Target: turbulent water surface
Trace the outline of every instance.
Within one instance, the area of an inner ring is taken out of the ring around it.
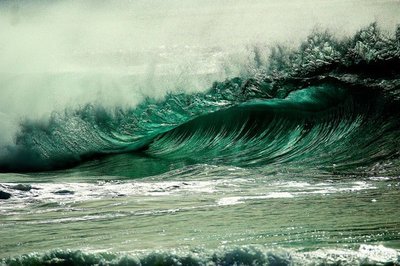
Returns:
[[[17,3],[5,1],[0,6],[6,38],[0,37],[0,51],[7,65],[1,63],[0,152],[0,264],[11,265],[296,265],[400,265],[400,150],[400,27],[395,25],[400,5],[395,1],[370,2],[294,3],[224,3],[171,1],[171,6],[137,1],[108,5],[60,1],[56,3],[22,1]],[[322,26],[333,26],[323,22],[343,12],[343,22],[349,11],[359,9],[342,30],[308,29],[307,19],[302,20],[308,37],[294,27],[296,10],[309,10],[314,5]],[[287,9],[287,28],[271,30],[274,25],[265,26],[265,38],[257,37],[255,16],[266,22],[278,19],[272,16],[274,10]],[[238,18],[255,29],[235,29],[242,33],[240,38],[231,32]],[[386,15],[380,23],[363,20],[374,18],[373,7]],[[193,24],[176,32],[162,25],[176,26],[189,21]],[[282,37],[291,33],[298,44],[289,46]],[[82,25],[66,22],[72,17],[86,17]],[[97,42],[104,32],[117,42]],[[105,30],[112,28],[121,30],[111,33]],[[261,17],[264,11],[270,18]],[[36,52],[25,47],[29,44]]]

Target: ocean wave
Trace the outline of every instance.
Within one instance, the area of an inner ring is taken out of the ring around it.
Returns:
[[[134,255],[105,252],[91,253],[78,250],[55,250],[44,253],[33,253],[0,260],[1,265],[110,265],[397,265],[400,261],[396,250],[381,246],[361,245],[358,250],[346,249],[322,249],[302,252],[291,250],[269,250],[265,247],[249,246],[225,248],[221,248],[215,251],[198,250],[194,250],[190,252],[174,251],[155,251],[147,253],[143,252]]]
[[[183,160],[188,164],[201,162],[231,165],[260,167],[272,164],[293,163],[317,169],[339,172],[361,171],[366,167],[367,171],[388,171],[383,165],[397,165],[400,129],[399,118],[400,66],[400,27],[393,33],[382,32],[375,22],[348,38],[340,40],[327,32],[315,32],[296,50],[278,46],[272,49],[267,65],[259,64],[251,77],[237,77],[221,82],[215,82],[206,93],[179,93],[169,94],[162,100],[147,98],[140,104],[132,108],[114,107],[104,107],[100,104],[88,104],[80,108],[66,109],[62,112],[54,112],[47,121],[27,120],[23,121],[12,145],[1,147],[0,158],[0,172],[18,172],[52,170],[71,167],[84,161],[108,154],[129,153],[165,159],[170,161]]]

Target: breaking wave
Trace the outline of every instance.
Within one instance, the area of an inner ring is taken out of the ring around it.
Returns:
[[[213,252],[202,250],[187,252],[154,252],[146,254],[128,255],[113,253],[91,253],[79,251],[65,250],[56,250],[47,252],[43,254],[37,253],[33,253],[4,259],[0,262],[9,265],[283,265],[391,265],[395,265],[399,262],[398,251],[380,246],[361,245],[358,250],[333,249],[323,249],[312,251],[301,252],[291,251],[268,251],[265,247],[247,246],[234,248],[222,248]]]
[[[256,48],[254,52],[254,61],[259,64],[250,77],[237,77],[221,82],[215,82],[206,93],[175,93],[167,95],[163,100],[148,98],[134,108],[104,107],[100,104],[88,104],[77,109],[67,109],[62,112],[53,112],[50,119],[46,121],[25,120],[21,124],[13,145],[2,147],[0,154],[0,172],[44,171],[70,167],[99,156],[120,153],[134,153],[140,156],[164,159],[173,162],[182,160],[185,164],[202,163],[233,165],[247,167],[262,167],[273,164],[289,164],[307,169],[320,169],[332,172],[356,172],[365,171],[376,173],[391,171],[398,172],[400,139],[400,27],[393,33],[382,32],[374,22],[350,38],[340,40],[327,32],[315,32],[296,50],[278,45],[272,49],[267,64],[262,64]]]

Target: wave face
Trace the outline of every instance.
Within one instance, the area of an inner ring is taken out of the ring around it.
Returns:
[[[141,158],[161,159],[171,164],[179,162],[186,164],[203,163],[265,168],[278,164],[283,164],[306,169],[318,169],[331,172],[348,173],[365,171],[369,173],[398,172],[400,139],[400,26],[393,34],[381,32],[375,23],[356,33],[353,37],[339,40],[327,32],[315,32],[296,50],[278,46],[271,50],[267,66],[261,63],[251,77],[237,77],[221,82],[215,82],[206,93],[169,94],[162,101],[148,98],[134,108],[107,108],[97,104],[89,104],[77,109],[67,109],[63,112],[54,112],[48,121],[23,121],[15,138],[15,145],[3,146],[0,158],[0,172],[19,172],[51,170],[70,167],[91,159],[110,154],[134,154]],[[255,51],[255,62],[260,61],[259,54]]]

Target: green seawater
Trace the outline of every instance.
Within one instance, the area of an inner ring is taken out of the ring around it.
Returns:
[[[196,254],[204,259],[211,257],[212,252],[228,253],[237,251],[239,258],[256,250],[262,254],[272,253],[284,258],[289,256],[287,263],[301,263],[304,254],[310,253],[309,264],[319,256],[321,261],[327,260],[337,252],[341,254],[341,259],[350,265],[355,261],[397,261],[396,252],[400,247],[399,217],[400,211],[398,207],[400,182],[398,178],[370,177],[361,178],[325,176],[315,177],[313,173],[308,176],[284,173],[263,174],[253,170],[205,165],[196,165],[153,177],[132,181],[117,181],[105,176],[109,180],[87,183],[53,182],[31,183],[32,190],[15,192],[12,199],[2,203],[0,238],[2,257],[16,257],[34,252],[45,253],[51,250],[79,250],[87,254],[113,254],[117,257],[127,253],[146,258],[155,252],[177,254],[181,257]],[[366,248],[379,250],[371,253],[361,251]],[[12,184],[3,182],[2,187],[9,188]],[[234,249],[244,249],[243,254]]]

